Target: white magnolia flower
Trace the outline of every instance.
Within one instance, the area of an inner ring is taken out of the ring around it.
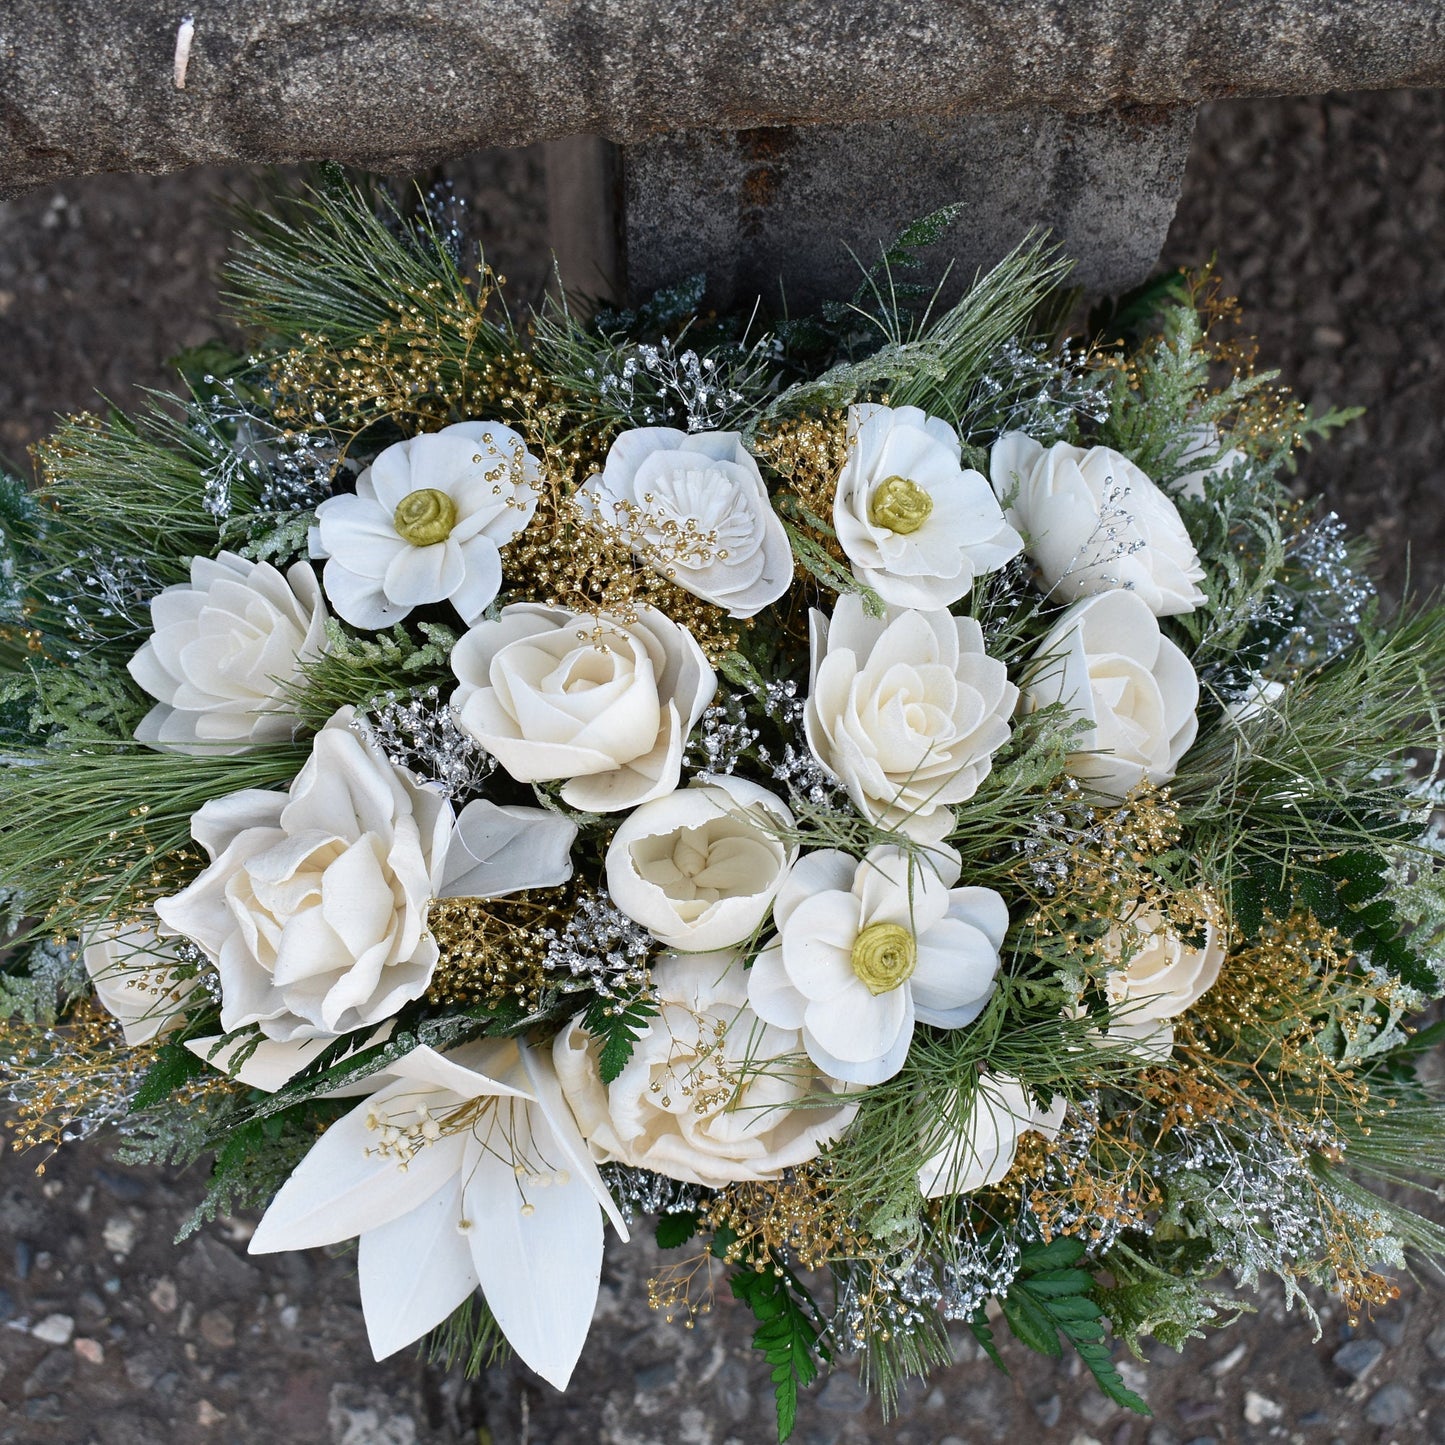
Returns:
[[[325,1132],[274,1198],[249,1245],[254,1254],[323,1246],[359,1236],[357,1267],[368,1335],[377,1360],[393,1354],[443,1321],[479,1287],[508,1343],[531,1368],[559,1389],[565,1388],[592,1322],[602,1262],[604,1211],[624,1241],[628,1233],[568,1111],[549,1059],[514,1041],[482,1041],[442,1055],[421,1047],[388,1067],[392,1079]]]
[[[662,958],[654,965],[653,978],[659,1010],[637,1041],[622,1074],[605,1086],[598,1071],[595,1042],[577,1018],[557,1036],[553,1047],[558,1079],[596,1160],[620,1162],[715,1189],[737,1181],[768,1179],[811,1159],[846,1128],[856,1112],[855,1102],[818,1103],[835,1085],[819,1076],[803,1056],[798,1030],[764,1025],[748,1005],[748,976],[739,953],[725,952]]]
[[[1042,641],[1035,656],[1037,670],[1027,683],[1027,701],[1036,708],[1059,701],[1089,723],[1069,761],[1070,771],[1102,795],[1121,799],[1143,780],[1158,786],[1170,780],[1197,733],[1198,681],[1188,657],[1160,631],[1156,618],[1135,592],[1116,591],[1085,599],[1068,609]]]
[[[946,608],[968,593],[976,577],[999,568],[1020,552],[1023,540],[1005,518],[985,476],[962,466],[960,440],[951,425],[914,407],[891,408],[871,403],[848,408],[848,457],[837,483],[834,507],[835,533],[858,578],[892,606],[926,609]]]
[[[471,804],[455,822],[449,803],[389,760],[349,726],[353,711],[344,708],[318,733],[310,756],[287,793],[247,790],[210,801],[192,819],[192,834],[213,861],[185,890],[155,904],[165,928],[189,937],[217,962],[222,988],[221,1024],[227,1032],[255,1022],[266,1037],[282,1042],[341,1034],[379,1023],[426,990],[439,954],[427,927],[427,907],[434,897],[504,892],[559,883],[570,875],[569,849],[576,830],[569,820],[537,809],[500,809],[490,803]],[[505,857],[491,868],[486,860],[504,842]]]
[[[580,488],[580,498],[601,522],[621,528],[634,548],[684,589],[727,610],[730,616],[747,619],[782,596],[793,578],[793,559],[786,531],[773,510],[757,464],[736,432],[687,433],[664,426],[623,431],[611,445],[601,474],[595,474]]]
[[[498,422],[467,421],[388,446],[358,478],[355,495],[340,495],[324,501],[318,509],[311,555],[328,558],[323,577],[326,593],[337,613],[354,626],[376,630],[404,619],[416,606],[450,601],[466,623],[474,623],[497,596],[502,578],[499,548],[526,528],[536,509],[541,467],[517,433]]]
[[[1178,477],[1171,486],[1175,494],[1194,500],[1204,500],[1206,481],[1226,476],[1245,458],[1245,453],[1237,447],[1231,447],[1221,452],[1218,430],[1211,424],[1202,424],[1192,429],[1189,442],[1178,459],[1179,466],[1183,466],[1192,461],[1199,461],[1201,465]]]
[[[959,1028],[975,1020],[992,992],[1009,919],[1005,901],[992,889],[954,886],[961,870],[957,853],[937,846],[912,864],[904,850],[875,846],[861,862],[836,849],[809,852],[796,864],[773,904],[778,938],[759,955],[749,975],[749,1001],[760,1018],[776,1027],[800,1030],[807,1053],[824,1073],[850,1083],[870,1086],[893,1076],[903,1066],[916,1021],[942,1028]]]
[[[839,597],[831,621],[815,610],[811,614],[811,685],[805,712],[806,737],[814,756],[841,784],[864,817],[926,843],[942,840],[955,824],[950,805],[970,799],[991,769],[992,756],[1007,740],[1018,694],[1001,662],[986,655],[981,628],[976,620],[939,611],[891,611],[882,619],[868,617],[857,594]]]
[[[82,958],[100,1004],[119,1021],[127,1045],[134,1047],[154,1040],[181,1023],[181,1010],[197,979],[178,977],[179,959],[171,942],[159,938],[151,928],[136,924],[120,927],[110,922],[87,931]]]
[[[1207,600],[1199,585],[1205,575],[1195,548],[1172,500],[1133,463],[1111,448],[1097,447],[1085,449],[1060,442],[1047,449],[1020,432],[1010,432],[995,441],[990,463],[993,486],[1001,499],[1012,499],[1008,519],[1024,534],[1027,553],[1038,568],[1048,594],[1066,602],[1120,588],[1135,592],[1158,617],[1192,612]]]
[[[229,1043],[223,1043],[224,1035],[216,1034],[184,1040],[185,1048],[208,1065],[246,1086],[270,1093],[275,1093],[335,1043],[335,1037],[296,1038],[285,1042],[264,1038],[257,1040],[252,1036],[244,1036]],[[376,1076],[369,1076],[359,1083],[329,1091],[324,1097],[337,1098],[371,1093],[377,1086]],[[390,1019],[369,1035],[358,1035],[357,1051],[385,1042],[393,1030],[395,1021]]]
[[[300,678],[302,665],[326,651],[326,611],[314,571],[305,561],[294,564],[284,576],[267,562],[251,562],[224,550],[216,559],[193,557],[190,582],[166,588],[150,601],[154,633],[128,662],[128,669],[138,684],[158,702],[136,728],[136,740],[155,747],[190,753],[237,753],[259,744],[290,740],[300,720],[286,701],[286,688]]]
[[[1105,979],[1105,992],[1110,1008],[1110,1022],[1101,1037],[1110,1044],[1128,1040],[1144,1061],[1166,1062],[1172,1054],[1174,1038],[1171,1020],[1196,1003],[1217,982],[1226,953],[1223,935],[1211,919],[1204,924],[1204,944],[1198,948],[1185,942],[1155,910],[1143,910],[1126,923],[1114,925],[1101,943],[1105,954],[1118,962]]]
[[[919,1187],[926,1199],[969,1193],[1001,1181],[1011,1168],[1022,1133],[1034,1131],[1051,1140],[1057,1137],[1067,1106],[1066,1100],[1055,1096],[1048,1110],[1040,1110],[1017,1077],[982,1070],[979,1075],[977,1089],[965,1120],[939,1143],[918,1172]]]
[[[779,841],[778,832],[794,825],[793,813],[771,792],[746,780],[720,775],[644,804],[623,819],[606,854],[607,889],[615,905],[669,948],[692,952],[716,950],[743,942],[761,926],[799,848]]]
[[[715,694],[716,676],[689,632],[649,605],[639,605],[635,623],[519,602],[502,608],[499,618],[474,626],[455,646],[450,663],[461,684],[452,699],[461,727],[493,754],[512,777],[521,782],[567,779],[560,795],[571,807],[594,812],[617,812],[664,795],[677,788],[686,738]]]

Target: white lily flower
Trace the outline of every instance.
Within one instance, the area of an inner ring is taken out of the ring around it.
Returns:
[[[327,1130],[272,1201],[250,1243],[250,1253],[269,1253],[322,1246],[359,1236],[358,1270],[363,1310],[374,1356],[383,1360],[444,1321],[479,1285],[496,1322],[519,1357],[558,1390],[566,1387],[589,1330],[596,1302],[603,1252],[603,1211],[625,1241],[629,1235],[561,1093],[550,1059],[513,1040],[485,1040],[442,1055],[422,1046],[390,1066],[391,1080]]]

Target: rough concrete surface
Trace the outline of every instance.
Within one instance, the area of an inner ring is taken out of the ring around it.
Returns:
[[[960,198],[970,203],[966,222],[930,255],[920,280],[936,282],[953,263],[945,298],[955,296],[978,269],[997,263],[1032,226],[1048,227],[1077,263],[1076,280],[1090,290],[1116,292],[1136,285],[1150,273],[1165,238],[1182,183],[1194,119],[1193,108],[1108,110],[1080,116],[1032,106],[1002,115],[939,117],[850,125],[679,132],[621,148],[624,253],[629,290],[641,296],[705,270],[713,304],[734,307],[761,293],[795,309],[851,293],[859,278],[853,255],[870,259],[910,222]]]
[[[644,1286],[657,1258],[647,1243],[609,1250],[596,1326],[571,1390],[562,1397],[514,1366],[469,1386],[401,1357],[377,1367],[367,1353],[349,1254],[246,1257],[244,1220],[213,1228],[178,1248],[169,1241],[199,1192],[198,1176],[117,1167],[102,1142],[63,1150],[39,1180],[25,1156],[0,1157],[0,1445],[264,1445],[294,1441],[346,1445],[765,1445],[771,1438],[767,1373],[747,1349],[748,1324],[728,1298],[690,1332],[648,1312]],[[1336,443],[1305,458],[1300,476],[1379,543],[1387,586],[1399,590],[1410,544],[1416,583],[1445,581],[1445,170],[1445,93],[1425,92],[1210,106],[1200,116],[1183,199],[1164,254],[1170,263],[1201,262],[1214,252],[1270,357],[1309,400],[1368,405],[1371,413]],[[1005,1348],[1012,1375],[1002,1376],[960,1339],[958,1363],[906,1397],[900,1417],[887,1427],[844,1373],[807,1398],[796,1438],[803,1445],[985,1445],[1031,1439],[1063,1445],[1387,1444],[1445,1439],[1445,1292],[1404,1278],[1400,1300],[1354,1330],[1326,1303],[1321,1340],[1268,1293],[1260,1315],[1133,1375],[1156,1409],[1153,1421],[1135,1420],[1103,1402],[1075,1367]],[[208,198],[221,181],[254,187],[254,174],[201,172],[179,178],[72,182],[0,208],[0,444],[15,459],[56,411],[85,405],[96,385],[126,403],[131,383],[165,384],[160,357],[211,332],[212,268],[225,239]],[[545,282],[543,178],[537,153],[488,154],[454,168],[498,260],[525,294]]]
[[[750,0],[716,7],[662,0],[250,0],[213,0],[192,6],[165,0],[9,0],[0,10],[0,195],[72,175],[108,171],[164,171],[199,163],[284,161],[324,157],[397,168],[486,145],[520,145],[575,133],[633,140],[671,130],[856,122],[1047,104],[1070,113],[1133,105],[1176,107],[1212,98],[1445,83],[1445,36],[1438,0],[938,0],[864,6],[847,0]],[[194,24],[183,46],[182,19],[190,11]]]

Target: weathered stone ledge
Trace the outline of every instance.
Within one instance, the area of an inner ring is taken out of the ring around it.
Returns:
[[[1046,107],[1072,115],[1139,106],[1145,115],[1223,97],[1445,84],[1445,5],[1436,0],[932,0],[869,4],[853,0],[742,0],[711,6],[667,0],[51,0],[8,0],[0,9],[0,194],[12,194],[69,175],[108,171],[166,171],[205,162],[295,161],[322,156],[396,171],[476,148],[590,133],[629,143],[669,131],[872,122]],[[195,14],[184,88],[176,86],[177,32],[188,6]]]

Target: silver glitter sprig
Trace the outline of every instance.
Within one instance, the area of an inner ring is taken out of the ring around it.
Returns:
[[[702,1202],[704,1192],[696,1186],[645,1170],[618,1164],[602,1165],[599,1172],[626,1222],[631,1225],[638,1216],[686,1213],[696,1210]]]
[[[592,990],[605,1000],[634,996],[650,982],[647,961],[654,945],[650,933],[620,911],[607,896],[590,891],[582,892],[562,929],[545,928],[539,936],[547,943],[543,966],[565,992]]]
[[[404,767],[436,786],[452,803],[478,794],[496,767],[496,760],[459,726],[452,705],[442,701],[436,685],[411,695],[390,692],[353,720],[353,728],[371,737],[393,765]]]

